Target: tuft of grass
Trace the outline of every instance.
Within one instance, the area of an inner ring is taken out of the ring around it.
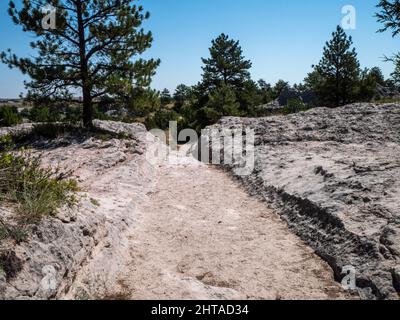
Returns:
[[[5,222],[1,219],[0,220],[0,241],[7,239],[12,239],[18,243],[20,243],[26,240],[27,235],[23,227],[19,226],[13,226]]]
[[[90,202],[95,206],[99,207],[100,205],[99,201],[93,198],[90,198]]]
[[[9,233],[7,224],[0,219],[0,241],[8,238],[9,237]]]
[[[78,287],[76,292],[75,295],[74,300],[87,301],[92,299],[88,292],[84,289],[82,287]]]
[[[58,172],[58,170],[54,171],[49,168],[41,168],[41,157],[35,157],[29,151],[23,150],[16,155],[9,152],[0,152],[0,201],[7,202],[15,205],[24,223],[35,223],[40,221],[42,217],[55,215],[58,208],[66,204],[70,205],[75,202],[74,192],[78,191],[78,187],[76,181],[63,179],[63,175]]]
[[[5,127],[16,125],[20,123],[21,123],[21,118],[19,114],[17,109],[9,106],[4,106],[0,107],[0,126],[7,126]]]

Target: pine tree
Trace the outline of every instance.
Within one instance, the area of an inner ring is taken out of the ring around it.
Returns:
[[[323,57],[317,66],[313,67],[316,74],[313,75],[313,79],[319,81],[314,81],[314,89],[320,101],[330,107],[337,107],[354,101],[357,97],[357,89],[360,73],[360,67],[355,49],[351,47],[353,43],[351,37],[348,37],[342,28],[338,26],[336,31],[332,35],[332,40],[326,43],[323,53]]]
[[[400,54],[397,54],[396,56],[392,58],[393,63],[394,61],[395,68],[391,75],[392,80],[396,88],[400,88]]]
[[[378,32],[384,32],[390,30],[393,37],[400,35],[400,0],[381,0],[377,6],[381,11],[376,14],[377,20],[384,25]],[[395,66],[395,71],[391,74],[393,81],[396,86],[400,86],[400,52],[391,58],[385,57],[387,61],[393,62]]]
[[[380,72],[380,68],[376,69],[375,68],[370,70],[369,69],[365,69],[360,73],[360,77],[358,89],[358,100],[361,101],[367,102],[372,100],[377,91],[377,84],[381,75],[383,78],[383,75],[376,72],[379,70]]]
[[[289,83],[281,79],[277,81],[277,82],[273,88],[273,97],[274,99],[278,98],[283,91],[288,88],[289,88]]]
[[[376,67],[374,67],[369,70],[369,74],[374,80],[377,84],[384,85],[385,83],[385,78],[381,69],[382,68]]]
[[[388,30],[392,31],[392,36],[394,37],[400,34],[400,0],[381,0],[377,6],[381,11],[376,14],[377,21],[383,24],[382,28],[377,31],[379,32],[384,32]]]
[[[231,40],[226,34],[221,34],[219,37],[212,41],[212,45],[209,49],[210,55],[209,59],[202,58],[204,65],[202,68],[203,72],[203,76],[202,85],[206,90],[211,91],[216,88],[219,88],[223,85],[232,87],[236,89],[243,87],[243,84],[250,80],[250,75],[249,70],[253,64],[249,60],[245,60],[239,41]]]
[[[1,54],[2,61],[12,67],[18,68],[25,74],[30,75],[31,81],[26,84],[28,91],[30,97],[69,98],[78,91],[82,92],[83,102],[83,124],[88,127],[92,127],[93,109],[92,103],[94,99],[107,95],[118,95],[131,90],[133,86],[148,86],[160,60],[153,60],[133,59],[152,46],[152,34],[144,31],[141,27],[142,23],[149,18],[149,13],[144,11],[142,6],[135,5],[136,0],[40,0],[32,1],[24,0],[21,9],[17,9],[12,0],[9,5],[9,13],[15,24],[22,26],[23,30],[32,34],[36,39],[30,46],[39,53],[33,58],[20,58],[8,51]],[[43,21],[48,13],[41,11],[48,3],[54,8],[56,15],[56,28],[43,28]]]
[[[245,115],[250,117],[257,116],[257,106],[263,105],[263,97],[260,93],[256,82],[249,80],[244,83],[242,88],[236,91],[236,96],[238,101],[240,105],[240,111]]]
[[[179,84],[176,89],[173,97],[175,101],[175,105],[174,108],[178,111],[182,110],[181,109],[184,105],[186,101],[190,99],[191,92],[191,88],[183,84]]]
[[[161,93],[160,97],[161,101],[161,105],[163,106],[165,106],[170,103],[171,103],[172,98],[169,90],[165,88]]]
[[[262,104],[266,104],[270,102],[272,99],[273,93],[271,84],[267,83],[265,80],[261,79],[257,82],[260,99]]]
[[[205,107],[201,110],[204,112],[207,122],[204,124],[210,124],[214,123],[224,116],[240,116],[240,110],[239,112],[240,105],[237,100],[234,90],[227,85],[223,84],[221,87],[216,90],[210,95],[209,100]]]

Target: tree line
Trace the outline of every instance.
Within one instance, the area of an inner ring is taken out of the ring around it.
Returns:
[[[379,67],[361,69],[352,40],[339,25],[332,34],[332,38],[325,45],[322,57],[302,83],[291,86],[282,79],[272,86],[263,80],[253,81],[250,74],[252,62],[244,57],[240,43],[223,33],[212,41],[208,58],[202,58],[202,79],[194,86],[179,85],[172,95],[167,89],[160,92],[150,89],[150,83],[161,60],[156,59],[144,60],[140,55],[151,47],[153,40],[152,33],[143,31],[142,25],[151,15],[133,0],[51,0],[25,1],[19,10],[11,0],[9,6],[9,14],[15,24],[22,26],[24,31],[32,33],[36,39],[30,44],[39,54],[32,58],[19,58],[9,50],[1,53],[1,60],[12,68],[18,68],[32,79],[25,84],[28,90],[27,98],[37,105],[52,105],[70,101],[77,92],[82,95],[81,119],[84,126],[91,128],[93,117],[107,117],[101,111],[116,105],[123,106],[126,113],[122,118],[145,121],[148,127],[166,128],[170,120],[177,120],[180,126],[198,129],[215,122],[224,116],[242,116],[255,117],[265,115],[265,106],[279,98],[286,91],[290,99],[290,90],[309,98],[305,99],[296,97],[285,101],[288,113],[316,106],[336,107],[359,101],[370,101],[375,97],[378,86],[395,90],[400,87],[400,54],[385,59],[395,63],[395,69],[390,79],[385,79]],[[375,16],[382,26],[379,32],[391,31],[394,38],[400,34],[400,0],[381,0],[377,5],[379,11]],[[48,2],[57,10],[57,28],[44,30],[41,23],[45,14],[40,10]]]

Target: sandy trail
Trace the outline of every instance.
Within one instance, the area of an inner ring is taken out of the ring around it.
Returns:
[[[128,247],[129,257],[126,261],[126,265],[120,273],[118,282],[125,290],[125,298],[133,299],[338,299],[346,297],[339,285],[334,282],[331,269],[308,247],[289,231],[285,223],[262,203],[248,195],[223,172],[188,158],[178,164],[160,166],[155,190],[144,203],[135,210],[137,215],[135,226],[128,234]]]

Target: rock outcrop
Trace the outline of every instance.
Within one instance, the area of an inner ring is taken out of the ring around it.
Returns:
[[[336,109],[319,108],[296,114],[255,119],[243,118],[224,118],[211,129],[251,128],[255,133],[255,170],[249,175],[237,177],[235,164],[225,166],[243,185],[249,193],[263,200],[286,220],[290,228],[308,244],[331,266],[338,281],[342,280],[345,267],[352,266],[355,271],[357,290],[363,299],[398,299],[400,288],[400,105],[354,104]],[[62,168],[78,181],[81,188],[78,205],[72,208],[63,208],[56,217],[45,219],[38,226],[33,226],[27,241],[20,243],[1,243],[0,258],[0,299],[75,299],[124,297],[123,283],[118,282],[119,271],[126,262],[128,246],[126,232],[135,222],[135,209],[152,189],[156,167],[149,164],[145,154],[150,145],[143,125],[98,121],[95,125],[101,129],[120,134],[120,138],[105,141],[95,137],[44,142],[36,152],[43,152],[44,165],[57,166],[62,163]],[[12,208],[0,207],[3,216],[12,216]],[[10,129],[2,129],[0,135],[10,133]],[[31,129],[24,125],[23,131]]]
[[[400,286],[399,276],[400,256],[400,105],[392,104],[381,105],[365,104],[354,104],[337,109],[317,108],[307,112],[290,115],[255,119],[241,118],[224,118],[216,125],[209,128],[220,130],[226,128],[252,128],[255,132],[255,169],[250,176],[237,177],[250,193],[268,202],[270,206],[276,209],[287,222],[290,228],[308,244],[333,268],[338,282],[343,278],[342,269],[347,266],[355,267],[357,288],[362,298],[369,299],[397,299]],[[235,165],[229,165],[226,169],[233,169]]]
[[[145,152],[148,145],[147,132],[144,126],[137,124],[125,124],[107,121],[96,121],[95,126],[127,137],[119,139],[103,140],[92,137],[85,138],[79,137],[77,141],[70,137],[62,137],[54,141],[41,141],[41,147],[34,151],[42,154],[43,165],[61,168],[78,181],[81,191],[77,194],[78,204],[71,208],[62,208],[56,217],[43,219],[41,223],[30,228],[27,240],[19,244],[3,241],[0,245],[0,299],[61,299],[67,296],[74,299],[118,296],[121,289],[112,277],[116,275],[122,259],[120,252],[123,248],[125,230],[134,222],[133,211],[136,205],[151,186],[154,169],[145,159]],[[10,129],[3,129],[0,134],[28,132],[32,126],[24,125]],[[10,217],[14,214],[12,208],[0,207],[0,215]],[[90,281],[86,281],[88,277],[96,277]],[[84,274],[90,266],[90,272]]]
[[[290,100],[297,100],[301,101],[305,104],[312,106],[316,104],[317,100],[316,94],[311,90],[300,91],[296,89],[289,87],[285,87],[276,99],[269,103],[262,105],[256,107],[257,110],[270,113],[277,113],[281,111],[285,108]]]
[[[315,92],[314,92],[310,90],[300,91],[296,89],[288,87],[286,87],[280,94],[277,100],[280,106],[286,106],[291,99],[295,99],[300,100],[304,103],[306,104],[313,105],[316,103],[316,97]]]
[[[0,136],[21,134],[26,134],[30,132],[33,128],[34,125],[31,123],[26,123],[11,127],[4,127],[0,128]]]
[[[379,84],[377,84],[376,91],[374,98],[375,99],[377,100],[390,98],[395,99],[400,99],[400,93],[397,89],[386,86]]]

